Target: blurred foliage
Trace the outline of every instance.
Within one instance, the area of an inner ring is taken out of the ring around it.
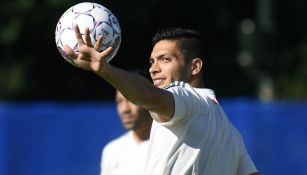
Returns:
[[[254,0],[250,1],[239,0],[234,2],[225,0],[193,0],[189,1],[175,0],[164,1],[160,0],[141,1],[137,0],[113,1],[102,0],[96,2],[106,6],[114,13],[120,22],[122,30],[122,44],[116,57],[112,60],[111,64],[126,69],[144,68],[148,69],[148,58],[151,48],[150,39],[158,28],[178,26],[198,29],[205,35],[208,52],[207,60],[205,64],[205,78],[206,86],[215,90],[218,96],[226,97],[247,96],[256,98],[259,94],[259,89],[263,77],[268,77],[272,80],[275,99],[307,99],[307,16],[304,12],[307,2],[302,0],[294,0],[290,2],[285,0],[275,1]],[[42,0],[1,0],[0,5],[0,45],[1,49],[0,64],[0,99],[6,100],[113,100],[113,88],[93,74],[77,69],[66,62],[61,58],[55,46],[54,33],[56,24],[63,12],[71,6],[82,1]],[[247,21],[247,33],[242,32],[240,26]]]

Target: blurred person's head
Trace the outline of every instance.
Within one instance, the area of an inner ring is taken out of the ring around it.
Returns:
[[[122,123],[125,129],[130,130],[138,130],[142,128],[144,124],[145,124],[152,121],[151,117],[148,111],[145,109],[136,105],[129,101],[118,91],[116,91],[116,96],[117,110],[120,117]]]

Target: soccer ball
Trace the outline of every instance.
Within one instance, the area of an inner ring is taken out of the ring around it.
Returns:
[[[84,40],[85,27],[88,27],[90,31],[90,35],[92,44],[94,46],[100,34],[102,34],[103,40],[102,46],[98,49],[100,51],[104,50],[112,45],[113,50],[105,59],[106,62],[109,62],[116,54],[119,48],[121,41],[121,31],[120,26],[118,21],[111,11],[105,7],[99,4],[95,3],[88,2],[84,2],[75,5],[69,8],[60,18],[57,24],[55,32],[55,39],[57,47],[62,57],[70,63],[74,65],[72,60],[65,52],[63,48],[64,45],[68,45],[74,52],[79,53],[78,48],[78,44],[73,27],[76,23],[79,26],[80,32]]]

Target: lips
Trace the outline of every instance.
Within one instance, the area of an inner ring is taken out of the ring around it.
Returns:
[[[157,87],[162,85],[164,83],[165,79],[166,78],[157,78],[153,79],[153,82],[154,86],[158,86]]]
[[[124,115],[126,116],[122,116],[121,119],[123,123],[129,123],[133,121],[133,117],[132,117],[129,115]]]

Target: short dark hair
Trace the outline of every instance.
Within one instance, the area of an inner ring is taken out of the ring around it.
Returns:
[[[204,60],[205,54],[205,48],[202,39],[201,33],[198,31],[192,29],[176,28],[169,28],[165,29],[162,29],[157,32],[152,39],[152,46],[155,46],[155,44],[162,40],[169,40],[174,41],[177,43],[178,47],[183,55],[186,62],[187,62],[195,58],[199,58],[203,60]]]

